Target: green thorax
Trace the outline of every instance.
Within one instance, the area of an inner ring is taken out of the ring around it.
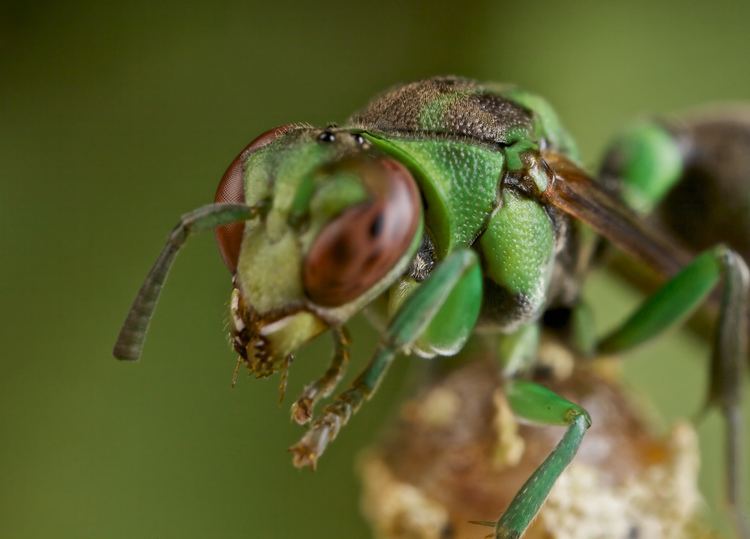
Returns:
[[[417,172],[415,176],[420,185],[426,205],[426,220],[439,254],[442,256],[458,247],[471,245],[485,226],[489,217],[497,204],[498,188],[503,173],[505,158],[502,152],[464,142],[445,140],[389,140],[372,138],[373,142],[383,150],[396,156],[413,170]]]
[[[515,88],[495,85],[487,86],[466,79],[450,78],[435,78],[398,87],[380,96],[349,120],[352,125],[369,133],[369,139],[382,150],[397,157],[415,172],[427,205],[426,221],[441,257],[458,247],[471,245],[486,227],[492,214],[501,202],[501,184],[506,173],[521,168],[519,155],[526,151],[555,151],[577,160],[577,148],[551,107],[542,98]]]

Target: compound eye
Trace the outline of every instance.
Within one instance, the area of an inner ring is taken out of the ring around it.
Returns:
[[[246,161],[251,153],[269,144],[292,127],[291,123],[267,131],[256,138],[242,150],[232,162],[222,177],[215,194],[214,203],[245,203],[244,178],[244,170]],[[215,235],[223,261],[232,273],[236,271],[244,230],[244,223],[240,222],[216,228]]]
[[[346,210],[326,225],[317,236],[306,256],[303,268],[303,284],[310,299],[319,305],[329,307],[340,306],[359,297],[387,275],[404,255],[413,241],[420,222],[422,209],[420,194],[411,173],[398,162],[389,158],[368,159],[345,164],[347,170],[360,176],[372,195],[371,199]]]

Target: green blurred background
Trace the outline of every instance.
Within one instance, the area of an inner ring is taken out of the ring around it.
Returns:
[[[5,2],[0,3],[0,512],[1,538],[201,538],[368,537],[368,529],[359,515],[356,454],[375,437],[408,377],[408,361],[401,362],[382,390],[326,453],[316,474],[292,469],[286,449],[301,432],[288,421],[288,406],[277,406],[276,382],[241,378],[237,388],[229,390],[234,356],[226,344],[225,323],[230,281],[209,234],[194,240],[179,259],[156,316],[142,363],[121,365],[109,355],[119,323],[166,234],[182,212],[209,201],[225,167],[243,145],[264,129],[290,121],[339,122],[375,93],[395,83],[445,73],[517,83],[549,97],[577,138],[590,165],[618,126],[641,113],[677,111],[707,101],[750,99],[748,3],[712,2],[689,8],[686,2],[376,2],[71,2]],[[683,332],[633,353],[627,377],[657,403],[667,421],[696,412],[703,396],[706,346]],[[713,522],[721,527],[721,433],[715,413],[700,426],[704,455],[702,480]],[[597,274],[587,292],[608,325],[638,297],[622,285]],[[290,394],[323,369],[329,344],[325,339],[310,346],[292,369]],[[355,371],[373,345],[373,333],[355,321]]]

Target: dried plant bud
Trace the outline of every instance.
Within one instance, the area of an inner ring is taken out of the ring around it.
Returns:
[[[364,486],[363,509],[379,539],[470,539],[486,537],[492,530],[469,521],[495,521],[539,463],[543,461],[562,435],[563,428],[517,424],[507,408],[495,360],[490,357],[473,357],[443,376],[431,380],[414,397],[404,403],[389,430],[377,446],[370,448],[359,463]],[[586,407],[594,421],[575,459],[558,481],[536,519],[524,537],[528,539],[645,538],[711,538],[695,520],[701,501],[697,485],[699,458],[696,434],[689,424],[678,424],[666,438],[653,434],[643,412],[611,377],[577,367],[565,380],[543,382],[563,396]]]

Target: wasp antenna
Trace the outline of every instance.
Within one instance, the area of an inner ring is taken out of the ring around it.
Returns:
[[[203,206],[183,215],[178,224],[171,233],[165,245],[142,285],[130,309],[118,336],[113,352],[115,358],[123,360],[137,360],[141,356],[146,333],[167,275],[178,252],[192,232],[197,232],[240,221],[245,221],[257,214],[257,209],[243,204],[216,203]]]

